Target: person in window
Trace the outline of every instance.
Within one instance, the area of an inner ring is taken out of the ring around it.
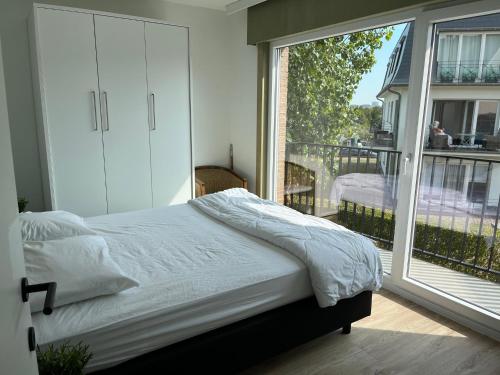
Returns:
[[[451,136],[445,132],[445,129],[438,127],[433,127],[431,133],[431,147],[435,149],[448,149],[452,144],[453,140]]]

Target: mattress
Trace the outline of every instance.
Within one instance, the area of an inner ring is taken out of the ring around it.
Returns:
[[[131,358],[312,295],[312,291],[306,267],[301,261],[280,248],[231,228],[186,204],[168,207],[102,216],[87,219],[87,224],[106,240],[112,257],[125,273],[139,281],[140,286],[111,296],[104,296],[60,307],[49,316],[39,313],[33,314],[33,322],[36,329],[38,343],[43,347],[51,342],[57,344],[66,341],[88,343],[93,356],[87,367],[88,372],[112,366]],[[86,272],[82,269],[74,272]]]

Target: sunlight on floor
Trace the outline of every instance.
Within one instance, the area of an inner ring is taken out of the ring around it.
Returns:
[[[352,331],[350,335],[342,335],[338,331],[314,340],[244,372],[244,374],[285,374],[289,375],[310,374],[389,374],[427,375],[478,374],[496,375],[500,366],[500,344],[423,308],[392,293],[383,290],[374,294],[372,315],[353,324]]]

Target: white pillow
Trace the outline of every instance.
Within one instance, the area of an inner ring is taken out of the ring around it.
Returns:
[[[25,242],[24,247],[24,253],[27,275],[30,284],[41,283],[55,281],[57,285],[54,305],[59,306],[103,295],[113,294],[140,285],[134,279],[127,277],[109,255],[109,250],[104,238],[97,236],[79,236],[58,240]],[[44,292],[30,294],[30,304],[32,312],[42,311],[45,298]]]
[[[83,218],[69,212],[63,211],[49,211],[45,212],[26,212],[19,215],[22,237],[24,241],[39,241],[52,240],[81,235],[89,235],[96,234],[86,224]]]

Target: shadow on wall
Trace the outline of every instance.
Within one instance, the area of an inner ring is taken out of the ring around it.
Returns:
[[[0,35],[2,44],[5,79],[13,155],[18,196],[25,197],[30,201],[28,210],[44,210],[38,143],[36,131],[33,95],[32,87],[30,54],[27,21],[33,2],[32,0],[20,0],[12,1],[4,0],[1,5],[0,20]]]

